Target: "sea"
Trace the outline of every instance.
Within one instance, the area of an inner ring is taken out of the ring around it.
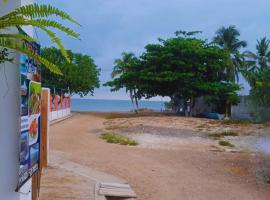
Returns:
[[[72,99],[71,102],[71,111],[84,112],[92,112],[90,111],[97,112],[128,112],[134,109],[130,100],[114,100],[84,99]],[[155,101],[141,100],[143,101],[139,101],[139,108],[145,108],[150,109],[156,111],[160,111],[164,110],[164,102],[162,101]]]

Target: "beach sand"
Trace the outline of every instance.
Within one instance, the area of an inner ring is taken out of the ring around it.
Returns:
[[[258,174],[266,172],[269,166],[269,158],[254,148],[248,148],[249,142],[237,149],[238,139],[227,138],[236,144],[235,150],[219,147],[217,141],[208,135],[216,131],[229,130],[239,131],[239,138],[252,136],[257,137],[264,133],[268,126],[262,125],[225,125],[215,120],[211,120],[166,116],[159,114],[145,114],[138,116],[133,114],[113,113],[75,113],[73,117],[65,121],[56,124],[51,127],[50,140],[51,151],[61,153],[63,165],[66,160],[74,163],[110,174],[128,181],[137,194],[139,200],[229,200],[239,199],[250,200],[268,200],[270,196],[270,185],[259,178]],[[57,180],[45,170],[41,187],[41,200],[50,197],[50,200],[59,199],[85,199],[88,181],[69,174],[70,179],[61,178]],[[100,135],[107,131],[115,132],[131,137],[139,142],[139,146],[123,146],[115,144],[110,144],[100,139]],[[71,193],[73,189],[84,188],[69,198],[56,192],[69,181],[76,183],[76,188],[71,186],[64,192]]]

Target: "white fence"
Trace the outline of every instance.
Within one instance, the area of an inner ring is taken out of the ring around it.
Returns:
[[[65,108],[67,109],[63,109],[56,111],[54,111],[50,112],[49,119],[51,121],[57,120],[63,118],[64,118],[70,115],[71,114],[70,109],[71,108]]]

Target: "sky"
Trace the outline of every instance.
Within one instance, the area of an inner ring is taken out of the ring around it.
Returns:
[[[248,41],[248,50],[254,50],[257,39],[265,36],[269,38],[270,28],[269,22],[270,16],[269,8],[270,4],[270,0],[165,0],[38,0],[39,3],[49,3],[67,12],[75,18],[83,27],[79,27],[71,25],[71,27],[81,34],[81,40],[72,39],[60,34],[66,47],[72,51],[89,55],[93,58],[101,70],[101,75],[100,77],[101,85],[110,79],[110,74],[114,65],[113,64],[115,59],[121,57],[121,52],[133,52],[138,56],[144,51],[144,47],[150,43],[156,43],[158,38],[166,38],[174,36],[175,31],[180,30],[185,30],[189,31],[198,30],[203,31],[202,37],[211,40],[214,36],[216,30],[222,26],[236,25],[241,33],[241,39]],[[109,88],[102,87],[96,90],[93,97],[89,96],[84,98],[101,99],[127,99],[130,97],[123,91],[111,93]],[[51,45],[48,38],[39,32],[37,33],[42,45],[49,46]],[[160,100],[159,97],[154,100]]]

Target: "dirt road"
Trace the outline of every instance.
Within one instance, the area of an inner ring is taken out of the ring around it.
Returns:
[[[270,185],[258,180],[255,175],[256,168],[260,160],[259,154],[244,152],[238,153],[211,151],[211,143],[206,142],[202,145],[199,143],[178,143],[174,145],[178,148],[148,148],[142,145],[134,147],[115,145],[117,144],[109,144],[100,139],[100,135],[104,130],[104,124],[106,120],[103,116],[99,116],[90,114],[76,114],[73,117],[63,122],[56,124],[51,127],[50,145],[52,150],[63,153],[63,156],[71,161],[84,166],[88,166],[122,178],[128,181],[137,194],[139,200],[236,200],[268,200],[270,197]],[[54,199],[52,194],[50,200]],[[143,119],[140,125],[143,126]],[[65,181],[63,178],[63,185]]]

